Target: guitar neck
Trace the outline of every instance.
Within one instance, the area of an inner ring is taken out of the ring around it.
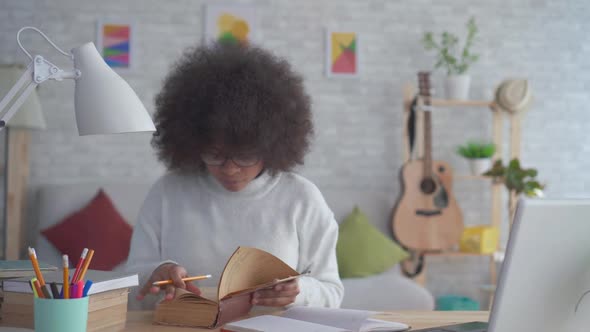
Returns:
[[[426,178],[432,178],[432,134],[431,118],[430,97],[424,97],[424,104],[426,107],[424,110],[424,157],[423,155],[424,164],[423,162],[424,168],[423,173]]]

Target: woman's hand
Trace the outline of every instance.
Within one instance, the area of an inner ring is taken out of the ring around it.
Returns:
[[[292,280],[273,286],[272,288],[259,290],[254,293],[251,301],[253,305],[268,306],[273,306],[280,307],[285,306],[294,302],[296,297],[300,293],[300,289],[297,280]]]
[[[185,283],[181,278],[187,277],[187,272],[185,268],[179,265],[172,263],[166,263],[157,267],[153,272],[148,280],[143,286],[136,299],[142,301],[146,295],[150,293],[153,294],[157,294],[161,291],[165,291],[165,300],[169,300],[173,299],[176,288],[182,288],[199,295],[201,292],[198,287],[189,282]],[[165,280],[173,280],[174,284],[159,286],[153,286],[152,284],[157,281],[163,281]]]

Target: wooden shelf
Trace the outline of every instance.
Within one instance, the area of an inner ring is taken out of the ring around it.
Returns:
[[[492,140],[496,146],[496,153],[492,159],[504,158],[511,159],[520,157],[520,139],[521,117],[503,112],[493,100],[453,100],[430,98],[430,103],[433,107],[446,108],[450,110],[477,108],[486,111],[491,111]],[[454,181],[483,181],[491,188],[491,216],[489,225],[501,228],[503,217],[503,210],[505,206],[503,199],[504,186],[500,180],[489,177],[466,174],[457,174],[453,176]],[[415,112],[415,149],[411,149],[409,142],[410,133],[407,125],[403,129],[403,153],[402,157],[404,162],[409,160],[423,158],[425,149],[424,138],[424,116],[427,112]],[[489,257],[490,284],[496,284],[497,278],[497,264],[503,260],[502,252],[491,254],[480,254],[464,253],[456,251],[426,253],[430,257],[472,257]],[[411,115],[411,108],[416,96],[414,84],[405,84],[403,91],[403,123],[407,123]],[[510,125],[509,133],[508,156],[504,154],[504,135],[506,119]],[[514,212],[516,200],[515,195],[509,195],[508,200],[509,219]],[[423,285],[426,283],[426,263],[422,271],[414,280]],[[419,98],[418,103],[418,109],[423,108],[423,98]],[[493,296],[489,296],[491,305]]]
[[[487,176],[479,175],[468,175],[462,174],[460,175],[455,175],[455,178],[459,180],[492,180],[492,178]]]
[[[493,101],[477,100],[457,100],[435,99],[431,99],[431,105],[435,107],[487,107],[489,108],[493,106]]]
[[[493,285],[489,284],[487,285],[483,285],[479,287],[482,291],[486,292],[490,292],[492,293],[496,291],[496,285]]]
[[[456,175],[455,174],[454,179],[459,180],[474,180],[487,181],[491,181],[493,186],[494,185],[503,185],[502,181],[498,180],[496,180],[492,177],[486,176],[479,175],[481,176],[474,175],[470,175],[460,174],[461,175]]]

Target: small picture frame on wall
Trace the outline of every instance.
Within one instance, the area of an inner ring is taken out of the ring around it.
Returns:
[[[134,46],[134,29],[133,24],[126,22],[99,20],[97,24],[97,41],[96,46],[99,53],[110,67],[114,69],[132,69],[134,61],[133,60],[135,51]]]
[[[343,77],[354,78],[359,76],[360,70],[359,34],[356,32],[341,30],[334,30],[326,29],[326,52],[325,61],[326,77]]]
[[[204,41],[208,43],[214,41],[227,41],[245,44],[257,41],[258,26],[256,10],[256,6],[246,5],[235,5],[213,4],[205,4],[204,32]]]

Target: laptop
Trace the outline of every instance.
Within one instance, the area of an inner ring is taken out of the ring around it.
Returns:
[[[424,332],[521,332],[589,331],[590,327],[590,199],[549,200],[545,199],[521,199],[518,203],[513,225],[490,316],[489,324],[482,322],[476,322],[418,330]]]

